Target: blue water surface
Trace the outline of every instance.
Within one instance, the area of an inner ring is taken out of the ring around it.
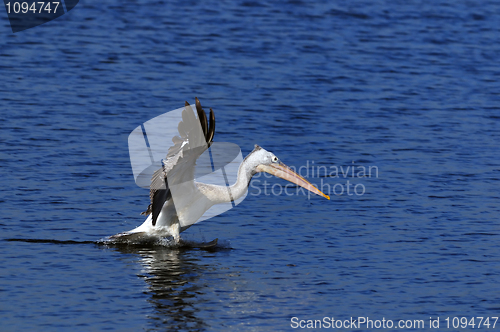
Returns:
[[[472,2],[466,1],[247,1],[111,1],[103,2],[81,1],[70,13],[40,26],[13,35],[5,13],[0,30],[0,109],[0,175],[2,186],[0,194],[0,314],[2,331],[142,331],[270,331],[293,330],[292,320],[363,317],[375,320],[424,320],[425,326],[416,330],[429,330],[429,319],[440,319],[440,328],[446,331],[446,317],[499,317],[500,285],[499,214],[500,142],[500,3],[493,1]],[[113,247],[90,243],[141,224],[148,201],[148,191],[135,185],[128,154],[127,138],[132,129],[153,117],[183,106],[184,101],[194,102],[195,96],[215,111],[217,122],[215,141],[237,143],[246,156],[256,143],[273,152],[288,166],[308,166],[308,179],[333,197],[330,201],[318,196],[279,193],[285,181],[262,177],[253,180],[247,199],[222,215],[197,224],[182,234],[185,239],[202,242],[218,238],[221,244],[213,251],[153,247]],[[46,239],[81,242],[20,242],[7,239]],[[363,325],[342,330],[370,331],[374,329]],[[357,174],[358,170],[371,168],[372,174]]]

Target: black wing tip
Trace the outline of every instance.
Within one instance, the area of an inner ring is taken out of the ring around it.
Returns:
[[[198,98],[196,96],[195,98],[195,102],[196,108],[198,115],[199,121],[201,125],[203,133],[205,137],[205,139],[207,139],[208,127],[208,122],[206,114],[202,107],[200,102]]]
[[[215,132],[215,119],[214,112],[212,108],[210,108],[210,116],[207,120],[207,116],[201,105],[201,103],[197,97],[195,97],[195,103],[200,123],[202,127],[203,133],[205,135],[205,139],[209,147],[213,140]],[[186,101],[186,106],[189,105]]]
[[[211,107],[210,110],[210,126],[207,135],[207,143],[210,145],[212,142],[214,137],[215,131],[215,119],[214,112]]]

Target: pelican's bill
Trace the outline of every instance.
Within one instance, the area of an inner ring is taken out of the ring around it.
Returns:
[[[330,196],[326,195],[305,179],[301,176],[295,172],[283,163],[279,162],[279,163],[268,165],[261,165],[257,166],[257,170],[261,172],[265,172],[283,179],[302,187],[316,194],[324,197],[330,200]]]

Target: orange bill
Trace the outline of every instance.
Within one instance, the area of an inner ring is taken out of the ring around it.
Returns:
[[[309,182],[301,176],[295,172],[283,163],[279,162],[278,164],[264,165],[259,165],[256,170],[260,172],[265,172],[283,179],[302,187],[316,194],[324,197],[330,199],[329,195],[326,195],[319,190]]]

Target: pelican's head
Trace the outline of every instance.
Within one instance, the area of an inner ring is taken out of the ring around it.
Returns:
[[[264,149],[257,145],[256,144],[254,149],[247,157],[254,174],[258,172],[265,172],[291,182],[325,198],[330,199],[330,197],[324,194],[301,176],[280,161],[278,157],[271,152]]]

